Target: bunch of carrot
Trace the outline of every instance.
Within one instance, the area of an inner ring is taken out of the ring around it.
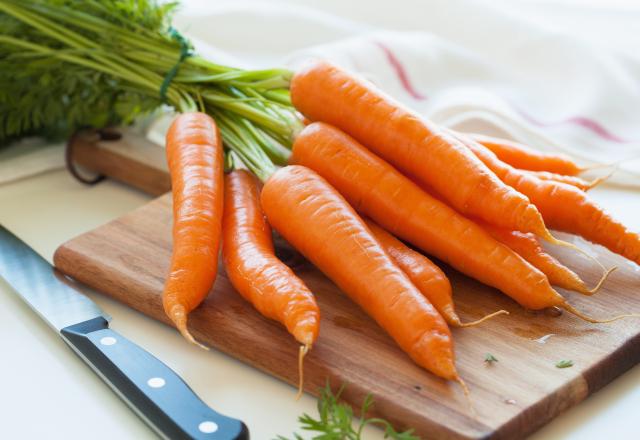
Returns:
[[[300,361],[319,336],[320,312],[312,292],[274,253],[271,226],[368,313],[416,363],[442,378],[463,383],[456,370],[450,326],[462,327],[478,323],[463,324],[455,311],[451,286],[445,274],[424,253],[437,258],[465,274],[499,290],[530,310],[560,307],[590,322],[607,322],[582,315],[552,285],[591,295],[600,287],[589,289],[580,277],[542,250],[539,239],[558,243],[546,226],[578,234],[640,264],[640,235],[631,232],[587,198],[585,193],[592,185],[576,176],[583,171],[566,157],[541,154],[515,143],[481,136],[457,134],[420,117],[371,85],[331,64],[316,60],[294,75],[290,88],[292,104],[310,122],[295,138],[288,165],[266,176],[264,185],[231,157],[235,169],[223,173],[223,147],[214,120],[201,112],[179,115],[167,135],[167,156],[172,177],[174,201],[174,254],[164,294],[165,311],[185,337],[193,341],[187,327],[187,314],[205,298],[215,280],[220,242],[225,269],[235,289],[264,316],[280,321],[300,344]]]
[[[513,142],[452,132],[417,115],[369,84],[328,63],[316,60],[294,74],[281,68],[251,71],[219,65],[195,54],[189,41],[169,25],[172,5],[149,1],[97,2],[93,0],[37,1],[0,0],[0,19],[7,31],[0,36],[0,58],[8,61],[0,76],[11,86],[1,104],[10,106],[0,114],[0,141],[36,133],[46,134],[124,121],[166,103],[182,112],[167,134],[167,154],[174,194],[173,255],[163,297],[165,313],[187,339],[196,343],[188,328],[188,314],[202,302],[214,284],[220,250],[228,277],[238,292],[262,314],[283,324],[300,345],[300,363],[319,335],[320,312],[312,291],[275,255],[271,227],[311,261],[374,319],[416,363],[442,377],[463,383],[456,370],[450,326],[466,326],[456,314],[450,282],[428,255],[438,258],[461,272],[503,292],[529,310],[560,307],[591,322],[604,322],[580,314],[551,285],[591,295],[600,287],[590,288],[574,273],[544,252],[538,240],[571,246],[554,238],[548,228],[574,233],[640,264],[640,237],[589,200],[585,192],[600,181],[587,182],[578,176],[584,170],[565,157],[541,154]],[[52,72],[63,73],[67,81],[51,81]]]

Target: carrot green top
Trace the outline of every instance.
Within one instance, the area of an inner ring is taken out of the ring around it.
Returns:
[[[220,65],[198,56],[190,42],[169,24],[175,3],[161,4],[154,0],[115,0],[111,1],[79,0],[52,1],[48,0],[1,0],[0,5],[0,57],[3,67],[0,71],[0,145],[27,135],[41,135],[62,139],[81,127],[100,127],[131,122],[136,116],[149,113],[166,103],[181,112],[199,110],[216,118],[226,147],[235,151],[252,171],[259,175],[261,170],[273,171],[271,163],[284,164],[294,134],[302,125],[290,102],[288,90],[291,73],[283,68],[249,71]]]

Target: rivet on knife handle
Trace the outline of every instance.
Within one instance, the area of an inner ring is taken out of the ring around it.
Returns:
[[[248,429],[241,421],[219,414],[207,406],[176,373],[155,357],[119,334],[108,328],[108,323],[104,318],[100,317],[85,322],[67,327],[61,330],[62,336],[78,355],[94,369],[132,409],[163,438],[174,439],[238,440],[249,439]]]

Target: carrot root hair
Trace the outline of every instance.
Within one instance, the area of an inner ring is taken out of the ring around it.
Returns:
[[[591,317],[583,313],[576,309],[568,303],[564,302],[560,307],[572,314],[583,320],[588,322],[597,324],[602,323],[609,323],[625,318],[636,317],[640,317],[640,313],[619,315],[611,318],[599,319]]]
[[[478,325],[488,320],[500,315],[509,315],[509,312],[505,310],[499,310],[497,311],[489,314],[475,321],[470,322],[466,323],[460,323],[459,322],[458,327],[464,328],[471,327]]]
[[[460,385],[462,389],[469,408],[473,418],[476,419],[478,415],[472,400],[471,397],[470,391],[466,383],[460,376],[456,376],[454,380]]]
[[[195,339],[189,331],[187,325],[187,314],[184,306],[180,305],[174,305],[171,309],[169,315],[178,330],[185,339],[191,343],[203,349],[208,351],[209,348],[195,340]]]
[[[639,155],[634,155],[629,157],[621,159],[608,163],[602,163],[596,164],[586,167],[580,168],[579,174],[594,170],[601,169],[610,168],[613,170],[605,177],[608,178],[612,176],[619,168],[621,163],[631,160],[635,160],[639,158]]]
[[[299,374],[298,389],[295,399],[297,402],[302,395],[304,391],[304,359],[309,350],[310,350],[311,346],[310,344],[300,345],[298,357],[298,372]]]
[[[589,296],[590,296],[598,292],[604,284],[604,283],[613,272],[619,268],[617,266],[613,266],[603,274],[603,275],[596,285],[596,286],[591,289],[584,291],[580,291],[578,292],[584,295]]]
[[[552,244],[564,247],[567,247],[574,250],[583,255],[589,259],[595,262],[602,270],[606,272],[607,270],[598,259],[591,255],[587,252],[576,245],[556,238],[547,230],[542,237],[546,241]]]
[[[586,186],[585,191],[587,191],[594,188],[600,184],[604,182],[613,176],[613,174],[617,171],[618,167],[616,166],[612,171],[605,175],[597,178],[588,183],[587,188]]]

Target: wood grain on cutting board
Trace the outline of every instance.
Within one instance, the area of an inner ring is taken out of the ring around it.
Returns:
[[[412,427],[426,438],[521,438],[610,381],[640,361],[640,319],[629,319],[605,325],[588,324],[566,313],[556,318],[550,314],[528,312],[500,293],[445,267],[452,281],[456,303],[463,318],[471,321],[500,308],[508,309],[512,315],[499,317],[479,327],[453,330],[459,371],[469,384],[478,415],[473,419],[457,384],[444,382],[413,364],[383,331],[316,269],[281,242],[279,252],[317,295],[322,315],[320,337],[305,363],[305,389],[313,395],[329,379],[333,385],[348,383],[345,400],[358,407],[367,393],[372,393],[376,401],[375,413],[388,418],[399,427]],[[171,253],[171,198],[166,194],[136,211],[62,245],[55,255],[56,266],[69,275],[158,320],[168,323],[162,309],[160,296]],[[215,287],[207,299],[190,317],[191,328],[197,339],[294,385],[297,380],[296,358],[298,346],[280,324],[265,319],[234,291],[221,268]],[[621,266],[596,296],[587,298],[567,293],[573,304],[594,315],[608,316],[621,312],[640,311],[640,273],[635,266],[599,248],[598,256],[605,265],[617,264]],[[600,276],[600,270],[581,257],[563,253],[590,283]],[[562,359],[574,361],[573,368],[559,369],[554,365]],[[488,352],[500,360],[490,365],[483,361]],[[539,338],[552,334],[543,344]]]
[[[512,313],[475,328],[453,330],[460,374],[468,381],[478,414],[477,421],[471,417],[460,389],[456,384],[444,382],[416,366],[377,325],[320,273],[292,250],[279,244],[280,251],[317,296],[322,315],[320,338],[305,362],[305,389],[313,394],[329,379],[333,385],[348,383],[346,399],[357,407],[368,392],[376,399],[376,413],[389,418],[399,426],[412,427],[427,438],[482,438],[492,435],[498,438],[517,438],[531,432],[640,361],[640,320],[630,319],[606,325],[591,325],[567,314],[556,317],[543,313],[529,313],[496,291],[448,269],[459,310],[464,319],[471,320],[503,307]],[[168,323],[163,311],[160,297],[171,253],[171,200],[168,194],[125,216],[62,245],[55,255],[56,266],[71,276],[158,320]],[[265,319],[235,292],[222,270],[208,299],[190,316],[191,329],[198,339],[292,384],[297,382],[296,358],[298,346],[280,324]],[[586,298],[570,295],[576,305],[595,315],[611,315],[621,311],[640,310],[639,274],[626,264],[596,297]],[[592,272],[586,278],[593,282],[599,272],[585,262],[582,273]],[[559,370],[555,365],[561,359],[572,359],[575,367]],[[491,353],[500,361],[489,365],[484,363],[485,353]],[[603,262],[611,265],[611,258],[618,258],[602,255]],[[536,340],[551,334],[544,344]]]

